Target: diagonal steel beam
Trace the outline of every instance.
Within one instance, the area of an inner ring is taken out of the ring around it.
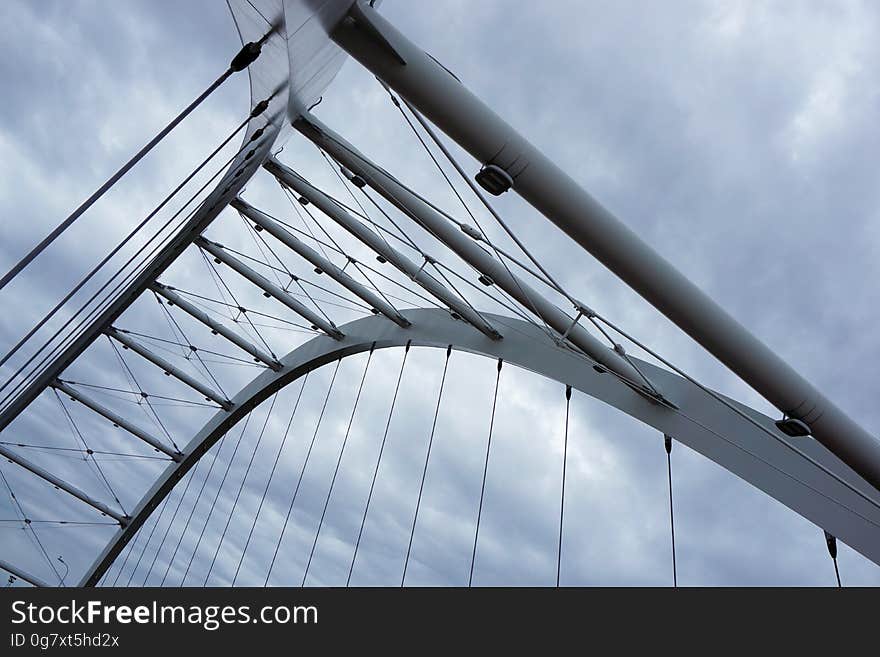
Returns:
[[[459,316],[492,339],[498,339],[502,337],[496,329],[462,300],[426,271],[424,265],[418,265],[392,247],[387,242],[341,207],[327,195],[273,157],[269,157],[263,165],[279,182],[308,200],[325,214],[419,285],[446,305]]]
[[[68,483],[39,466],[0,445],[0,455],[60,489],[75,497],[104,514],[115,519],[123,527],[128,523],[129,517],[115,511],[103,503],[97,500],[73,485]]]
[[[172,287],[157,282],[151,285],[151,289],[168,301],[170,305],[176,306],[197,320],[209,327],[213,333],[220,335],[272,369],[277,371],[282,367],[275,357],[266,353],[243,337],[212,318],[206,313],[177,293]]]
[[[340,268],[287,231],[271,218],[239,197],[231,201],[230,205],[256,224],[260,228],[264,229],[289,248],[342,285],[351,292],[363,300],[375,310],[404,328],[410,326],[409,322],[390,304],[355,280]]]
[[[168,361],[156,354],[127,335],[122,331],[112,326],[105,332],[109,336],[161,369],[168,375],[172,376],[195,390],[207,399],[216,403],[228,412],[233,407],[230,401]]]
[[[279,286],[275,284],[225,251],[222,245],[208,240],[203,237],[195,239],[195,244],[209,253],[219,261],[227,265],[266,293],[282,303],[316,327],[335,339],[340,339],[343,335],[332,322],[320,316],[293,297]]]
[[[181,457],[180,453],[137,426],[83,393],[67,383],[60,380],[57,380],[50,385],[57,390],[64,393],[74,400],[79,402],[90,409],[153,447],[169,456],[175,461],[179,461]]]
[[[4,570],[18,578],[31,584],[36,587],[48,587],[49,585],[42,580],[18,568],[12,564],[0,558],[0,569]]]

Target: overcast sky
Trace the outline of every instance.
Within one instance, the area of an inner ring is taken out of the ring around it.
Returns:
[[[874,3],[646,2],[385,1],[380,10],[563,167],[590,192],[875,435],[880,431],[876,381],[880,226],[877,171],[880,11]],[[7,1],[0,27],[0,200],[0,269],[5,271],[218,75],[241,45],[225,2]],[[124,569],[112,568],[107,583],[172,583],[228,585],[242,562],[236,584],[263,584],[333,373],[333,364],[309,376],[271,481],[269,475],[302,384],[294,383],[233,431],[200,463],[152,570],[151,563],[182,492],[151,518]],[[577,392],[572,401],[562,569],[563,585],[669,585],[671,581],[666,463],[660,434]],[[563,386],[509,366],[502,373],[474,578],[476,584],[554,585],[564,412]],[[678,444],[673,452],[679,584],[690,585],[833,585],[835,575],[819,528],[699,455]],[[246,76],[239,73],[1,295],[0,346],[5,352],[114,244],[247,115],[250,101]],[[410,584],[467,584],[495,376],[495,362],[455,352],[451,358],[407,576]],[[414,349],[409,356],[351,583],[399,585],[445,353]],[[542,217],[509,193],[496,206],[565,288],[712,387],[775,416],[773,409]],[[344,585],[403,353],[395,348],[374,354],[312,563],[308,584]],[[462,210],[374,77],[349,60],[315,113],[384,166],[454,213]],[[271,583],[300,585],[367,358],[362,354],[341,362],[272,574]],[[114,531],[112,526],[34,524],[40,543],[15,520],[19,509],[2,486],[2,557],[54,584],[61,554],[75,582]],[[25,455],[105,500],[112,490],[129,511],[166,463],[142,458],[101,455],[100,470],[70,452],[20,448]],[[107,520],[5,462],[1,470],[31,519]],[[46,393],[0,437],[9,442],[72,447],[77,440],[55,395]],[[156,399],[161,426],[135,405],[94,389],[88,393],[182,447],[213,411]],[[66,406],[90,448],[151,456],[156,453],[69,401]],[[132,387],[106,338],[65,373],[65,378],[110,387]],[[346,202],[355,202],[311,145],[293,134],[278,157]],[[190,249],[162,280],[205,296],[222,295],[197,251]],[[307,226],[269,175],[260,172],[243,197],[298,227]],[[143,298],[117,324],[167,340],[177,336],[153,299]],[[206,234],[257,258],[265,255],[233,211],[225,211]],[[840,571],[846,585],[880,584],[880,568],[841,545]],[[299,319],[226,271],[222,275],[241,304],[294,322]],[[143,389],[189,400],[199,399],[128,354],[124,355]],[[311,337],[268,319],[259,330],[279,356]],[[259,371],[206,357],[226,393],[234,393]],[[175,312],[184,332],[204,348],[235,355],[236,349]],[[274,242],[284,267],[333,291],[342,291]],[[338,324],[362,315],[325,302],[340,299],[309,288]],[[379,286],[404,308],[420,301],[385,282]],[[268,480],[269,488],[245,555],[240,558]],[[411,224],[407,231],[452,260]],[[161,353],[198,372],[177,350]],[[375,265],[350,239],[345,248]],[[23,360],[2,368],[4,381]]]

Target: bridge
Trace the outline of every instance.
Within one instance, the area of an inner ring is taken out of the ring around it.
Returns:
[[[574,404],[589,398],[632,418],[653,441],[664,479],[663,522],[669,524],[670,583],[677,584],[673,458],[679,444],[717,464],[816,526],[817,544],[836,564],[838,540],[880,565],[880,447],[878,441],[676,269],[480,99],[452,72],[395,28],[371,2],[235,1],[229,4],[243,44],[216,81],[36,247],[19,260],[2,279],[3,288],[36,264],[42,253],[224,83],[236,75],[250,76],[250,112],[140,221],[86,276],[72,284],[51,310],[4,353],[0,400],[0,451],[11,526],[20,530],[26,548],[4,549],[0,564],[15,585],[120,585],[357,584],[359,553],[377,513],[373,497],[382,493],[382,467],[409,396],[423,402],[409,485],[391,486],[411,521],[399,529],[407,545],[396,584],[405,585],[419,537],[441,545],[452,537],[419,535],[430,476],[438,424],[452,416],[484,414],[482,432],[457,436],[457,446],[479,457],[471,505],[461,522],[468,585],[502,548],[479,538],[494,471],[516,476],[496,461],[506,383],[528,372],[556,385],[555,417],[535,419],[534,458],[559,457],[551,495],[543,481],[529,482],[552,506],[555,584],[564,583],[565,527],[583,514],[566,501]],[[599,310],[601,292],[559,284],[554,264],[536,256],[504,210],[514,195],[532,207],[544,230],[563,232],[778,410],[771,416],[714,390]],[[321,104],[332,102],[333,80],[348,57],[369,72],[434,171],[448,187],[455,210],[433,201],[394,162],[375,162],[344,127],[321,121]],[[483,391],[446,376],[457,361],[474,359],[490,373]],[[49,527],[77,528],[77,562],[59,555],[68,539],[47,538]],[[349,535],[327,530],[328,510],[346,498]],[[337,579],[318,578],[311,569],[323,549],[337,560]],[[358,412],[369,395],[383,395],[384,413],[369,424]],[[291,152],[308,148],[324,166],[319,172],[298,167]],[[434,374],[407,378],[415,358],[430,359]],[[322,480],[314,502],[303,499],[314,477]]]

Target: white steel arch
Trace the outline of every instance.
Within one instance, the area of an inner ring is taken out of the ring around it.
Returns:
[[[406,345],[456,349],[503,360],[568,385],[614,407],[685,444],[770,495],[880,565],[880,495],[817,441],[807,437],[794,442],[778,430],[772,419],[728,398],[722,402],[688,380],[646,362],[636,361],[663,389],[676,408],[652,401],[610,373],[590,366],[591,362],[571,350],[561,347],[531,323],[487,313],[486,319],[503,330],[504,340],[493,340],[440,309],[414,309],[403,312],[412,325],[406,329],[381,317],[367,317],[342,326],[343,339],[319,336],[299,346],[281,360],[281,370],[265,370],[234,397],[232,411],[220,410],[198,431],[183,450],[183,458],[169,466],[132,512],[130,521],[118,531],[81,580],[80,586],[95,586],[147,518],[202,456],[245,415],[275,392],[313,370],[338,359],[375,348],[399,347]]]

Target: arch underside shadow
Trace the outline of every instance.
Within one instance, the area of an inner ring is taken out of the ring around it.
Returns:
[[[875,563],[880,564],[880,495],[819,443],[809,438],[792,439],[779,432],[772,419],[733,400],[725,400],[750,419],[745,418],[686,379],[648,363],[633,359],[677,409],[661,405],[642,395],[611,374],[596,371],[584,357],[559,346],[537,326],[507,317],[485,313],[486,319],[499,328],[505,339],[494,341],[440,309],[413,309],[402,312],[413,324],[405,329],[380,316],[371,316],[340,327],[346,337],[338,341],[321,335],[303,344],[282,359],[281,371],[265,370],[235,396],[232,412],[218,411],[186,445],[184,458],[166,469],[137,506],[128,525],[119,529],[79,583],[83,586],[95,586],[140,527],[185,474],[232,427],[269,396],[313,370],[338,359],[369,350],[374,343],[377,349],[406,345],[446,348],[497,358],[565,384],[606,403],[672,437],[720,465],[834,535]]]

